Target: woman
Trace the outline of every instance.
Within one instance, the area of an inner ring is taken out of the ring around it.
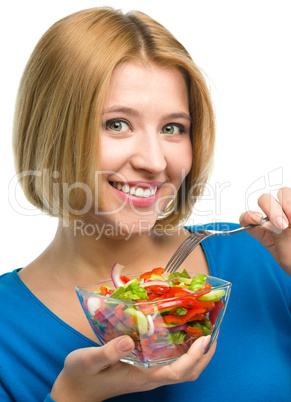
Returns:
[[[195,266],[197,272],[219,276],[233,282],[233,298],[222,327],[220,346],[214,356],[215,343],[207,354],[202,355],[210,339],[203,337],[194,343],[189,352],[171,365],[148,369],[138,368],[119,362],[134,348],[130,337],[117,338],[102,348],[98,345],[78,302],[74,289],[78,285],[108,278],[111,267],[116,261],[125,265],[128,273],[139,273],[158,266],[165,266],[170,256],[194,228],[182,228],[181,223],[186,220],[208,177],[212,161],[214,141],[214,118],[210,99],[203,77],[182,45],[167,31],[150,17],[138,12],[126,15],[108,8],[98,8],[77,13],[58,22],[41,38],[28,63],[19,90],[14,129],[14,147],[16,166],[24,192],[33,205],[60,219],[57,233],[51,244],[38,258],[24,268],[2,276],[0,281],[1,295],[7,307],[0,315],[6,329],[0,337],[5,370],[1,369],[1,400],[100,401],[115,397],[119,400],[173,400],[227,398],[224,393],[227,384],[229,399],[266,397],[280,396],[281,400],[290,396],[290,346],[287,341],[290,331],[291,258],[290,252],[291,190],[284,188],[278,193],[279,203],[267,195],[261,196],[260,207],[270,219],[268,230],[257,228],[251,232],[272,254],[246,233],[227,240],[217,238],[206,241],[192,253],[182,267]],[[264,217],[261,213],[248,211],[241,216],[241,225],[257,223]],[[241,361],[248,349],[252,354],[247,362]],[[266,298],[272,284],[272,303]],[[273,364],[279,368],[280,376],[273,370]],[[260,376],[254,384],[253,372]],[[21,322],[15,322],[14,314],[18,315]],[[261,338],[268,331],[267,339]]]

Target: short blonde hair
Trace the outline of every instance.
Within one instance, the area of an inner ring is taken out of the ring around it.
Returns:
[[[69,208],[62,192],[56,191],[57,185],[82,183],[95,192],[94,172],[99,169],[99,155],[98,133],[100,129],[102,107],[112,73],[116,66],[127,61],[144,60],[166,67],[174,67],[180,70],[185,78],[189,92],[189,108],[192,119],[191,136],[193,151],[193,165],[181,188],[165,210],[159,221],[159,225],[177,225],[189,218],[195,202],[202,194],[209,175],[213,157],[214,143],[214,115],[209,92],[202,73],[197,67],[184,47],[161,25],[143,13],[135,11],[126,14],[108,7],[103,7],[81,11],[56,22],[42,37],[35,48],[26,67],[20,84],[15,113],[13,142],[16,170],[20,175],[22,188],[27,198],[32,204],[48,214],[62,218],[69,215],[73,219],[77,216],[71,210],[81,210],[86,201],[84,190],[75,185],[75,190],[70,192]],[[185,200],[191,190],[191,200]]]

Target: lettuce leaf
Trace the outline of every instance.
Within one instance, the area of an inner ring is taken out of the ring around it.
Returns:
[[[184,339],[186,335],[185,331],[179,330],[181,331],[174,331],[168,332],[168,336],[167,334],[168,339],[167,343],[170,344],[182,344],[184,343]]]
[[[127,284],[116,289],[111,295],[111,297],[117,299],[125,301],[131,301],[135,300],[144,299],[149,300],[145,288],[141,287],[140,287],[138,282],[133,282],[129,284]]]
[[[188,278],[190,277],[187,271],[186,270],[185,268],[181,273],[179,272],[175,272],[169,275],[168,278],[168,279],[176,277],[184,278]]]

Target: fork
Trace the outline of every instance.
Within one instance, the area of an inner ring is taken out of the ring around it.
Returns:
[[[258,224],[254,225],[250,225],[246,227],[241,227],[237,229],[228,231],[206,230],[199,231],[191,234],[178,248],[173,255],[167,264],[165,268],[165,272],[170,273],[176,272],[180,266],[183,262],[194,249],[205,239],[215,235],[230,235],[242,232],[243,231],[248,230],[256,226],[260,226],[269,221],[269,218],[265,218]]]

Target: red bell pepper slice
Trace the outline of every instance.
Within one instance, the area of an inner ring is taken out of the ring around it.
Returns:
[[[163,316],[164,321],[168,324],[173,324],[182,325],[190,321],[192,321],[196,318],[195,317],[206,312],[206,309],[204,308],[193,308],[195,309],[190,309],[186,314],[182,316],[168,315]]]
[[[194,308],[190,310],[189,310],[187,314],[181,317],[183,317],[185,321],[185,324],[186,322],[194,320],[196,316],[202,314],[206,313],[206,309],[204,308]]]
[[[164,272],[164,268],[158,267],[159,268],[154,268],[153,270],[143,273],[140,277],[140,279],[148,279],[153,275],[151,274],[162,275]]]
[[[191,294],[194,292],[188,289],[176,286],[177,287],[172,287],[167,289],[166,295],[168,298],[180,296]]]
[[[200,313],[196,315],[193,317],[192,317],[191,321],[202,321],[206,318],[207,314],[207,312],[203,313]]]
[[[209,293],[209,292],[211,289],[211,285],[206,283],[205,286],[200,288],[197,292],[199,292],[200,293],[195,293],[191,290],[187,288],[183,288],[178,286],[176,286],[169,288],[165,295],[168,298],[181,296],[186,295],[191,295],[192,298],[198,298],[203,295]],[[200,291],[206,290],[206,292],[202,292]]]
[[[135,328],[135,323],[133,317],[130,316],[128,317],[124,320],[122,322],[123,325],[129,328]]]
[[[151,294],[149,293],[148,295],[149,301],[157,300],[157,295],[153,293]],[[162,296],[161,299],[163,298]]]
[[[157,339],[157,335],[156,334],[152,334],[150,337],[150,343],[152,343],[156,341]]]
[[[141,338],[140,340],[140,344],[143,346],[141,347],[148,346],[149,342],[149,338]]]
[[[219,314],[221,310],[224,306],[223,299],[221,299],[214,303],[215,305],[214,309],[210,311],[209,315],[209,319],[212,325],[214,325],[215,324]]]
[[[106,287],[102,286],[100,287],[101,295],[106,296],[108,292],[108,289]]]
[[[195,308],[193,307],[200,308],[204,308],[208,310],[206,311],[211,311],[215,306],[214,302],[207,302],[196,300],[196,298],[190,297],[182,297],[176,300],[173,300],[157,303],[157,306],[159,311],[167,311],[172,309],[175,308],[181,307],[186,309]]]
[[[100,310],[96,310],[94,317],[95,320],[100,322],[102,323],[106,321],[106,319],[102,312]]]
[[[164,323],[163,317],[161,316],[159,316],[153,320],[155,326],[160,327],[162,327]]]
[[[161,267],[156,267],[158,268],[154,268],[152,271],[152,273],[154,273],[158,275],[162,275],[163,274],[165,269]]]
[[[167,285],[164,286],[160,285],[151,285],[151,281],[148,281],[146,286],[145,287],[147,291],[158,294],[162,294],[166,293],[168,289],[169,289]]]
[[[142,313],[146,315],[151,314],[153,314],[155,311],[154,306],[151,304],[141,304],[143,305],[139,305],[139,308]]]
[[[202,336],[203,336],[203,333],[202,329],[198,327],[194,327],[188,326],[185,330],[185,332],[198,338]]]
[[[120,278],[125,284],[130,281],[130,280],[131,279],[126,276],[121,275]]]
[[[116,306],[114,310],[115,312],[115,314],[119,319],[121,322],[125,317],[124,311],[123,309],[125,305],[124,304],[120,304]]]

